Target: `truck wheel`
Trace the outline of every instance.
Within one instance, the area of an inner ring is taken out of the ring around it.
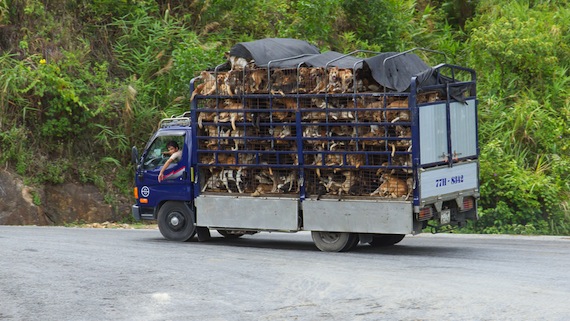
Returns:
[[[373,239],[369,244],[376,247],[381,246],[390,246],[398,243],[405,238],[405,234],[374,234]]]
[[[339,232],[328,232],[312,231],[311,234],[313,240],[318,249],[322,251],[329,252],[344,252],[349,251],[357,245],[359,241],[358,235],[353,233]]]
[[[160,209],[158,213],[158,226],[161,233],[168,240],[184,242],[189,240],[196,234],[195,217],[193,212],[184,202],[166,202]]]

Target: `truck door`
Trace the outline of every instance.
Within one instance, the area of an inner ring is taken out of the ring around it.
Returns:
[[[165,131],[158,133],[148,145],[142,156],[142,163],[137,172],[137,178],[140,196],[148,200],[148,203],[144,206],[154,207],[167,200],[187,201],[191,199],[190,168],[189,155],[190,143],[186,138],[186,131]],[[164,178],[160,183],[158,180],[158,176],[170,155],[167,154],[167,143],[174,142],[182,153],[179,159],[173,161],[163,172]]]

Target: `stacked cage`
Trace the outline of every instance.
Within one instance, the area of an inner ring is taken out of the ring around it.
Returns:
[[[379,92],[379,87],[349,69],[300,67],[296,68],[245,68],[221,72],[202,72],[201,79],[192,95],[196,109],[199,176],[203,193],[234,193],[255,196],[281,196],[321,198],[381,197],[399,199],[409,199],[413,188],[411,116],[408,101],[409,93]],[[419,99],[438,99],[426,94]]]

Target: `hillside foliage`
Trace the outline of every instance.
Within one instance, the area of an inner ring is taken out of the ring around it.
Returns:
[[[234,43],[268,37],[286,37],[302,39],[314,43],[323,51],[349,52],[358,49],[380,51],[401,51],[420,46],[446,52],[450,62],[477,70],[481,159],[481,183],[480,220],[465,231],[484,233],[570,234],[570,125],[570,10],[566,1],[532,0],[475,0],[469,1],[447,0],[287,0],[188,1],[184,0],[0,0],[0,163],[25,177],[27,184],[61,183],[71,180],[94,184],[107,193],[109,202],[116,201],[113,195],[130,195],[133,171],[129,163],[131,145],[142,147],[162,117],[180,114],[188,108],[188,83],[200,71],[223,62],[224,54]]]

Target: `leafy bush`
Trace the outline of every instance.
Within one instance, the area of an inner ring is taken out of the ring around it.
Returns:
[[[472,226],[475,230],[487,233],[567,233],[568,209],[565,205],[570,191],[568,183],[569,175],[568,166],[570,159],[568,152],[568,120],[570,103],[567,98],[570,93],[568,85],[570,79],[567,71],[570,64],[567,37],[560,32],[570,11],[561,7],[559,12],[554,12],[547,2],[531,7],[521,2],[511,1],[498,5],[485,1],[477,7],[481,13],[467,24],[470,37],[466,45],[469,64],[477,67],[478,73],[481,156],[481,220]]]

